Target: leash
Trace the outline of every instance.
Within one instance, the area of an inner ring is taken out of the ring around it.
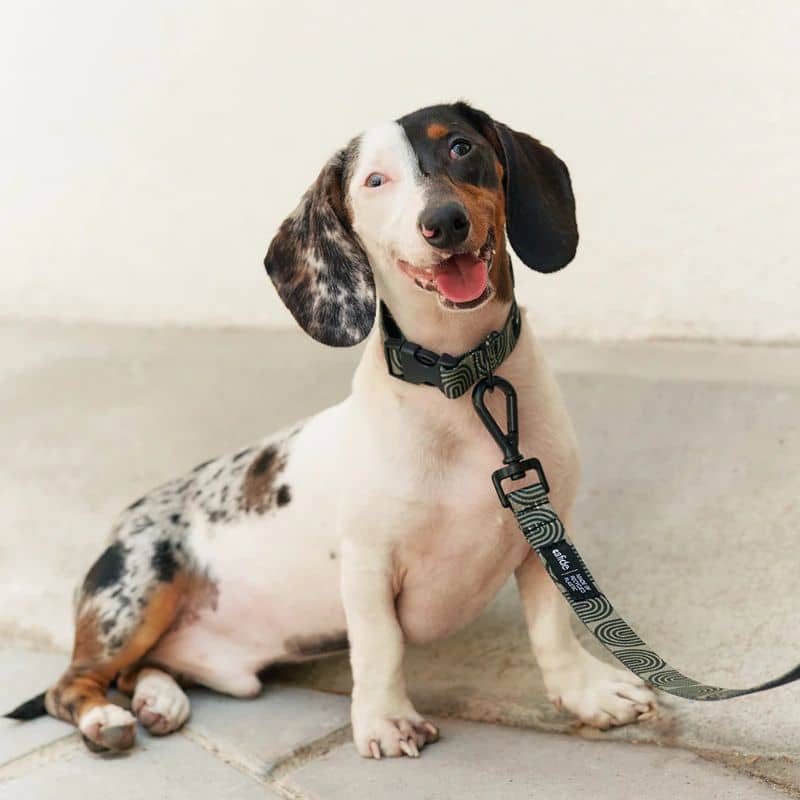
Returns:
[[[598,586],[549,501],[549,486],[541,462],[535,458],[524,458],[518,448],[519,435],[516,391],[510,382],[494,374],[494,370],[507,358],[520,336],[520,317],[516,302],[512,300],[512,306],[503,332],[493,332],[477,347],[460,357],[437,354],[405,340],[383,302],[381,308],[385,335],[384,347],[390,374],[411,383],[435,386],[449,398],[461,396],[473,385],[472,404],[478,416],[500,449],[504,466],[492,472],[492,481],[502,506],[511,510],[523,535],[576,615],[602,646],[632,672],[657,689],[689,700],[716,701],[766,691],[800,679],[800,664],[781,676],[749,688],[730,689],[702,683],[683,674],[650,648],[617,611]],[[485,393],[499,389],[505,397],[506,429],[502,429],[485,404]],[[508,492],[502,487],[505,480],[520,481],[531,472],[536,474],[537,482]],[[387,332],[387,317],[394,329]]]

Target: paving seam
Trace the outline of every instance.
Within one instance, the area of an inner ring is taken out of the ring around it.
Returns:
[[[0,785],[25,775],[32,771],[59,760],[66,755],[85,748],[76,732],[73,732],[34,749],[28,752],[15,757],[0,766]]]

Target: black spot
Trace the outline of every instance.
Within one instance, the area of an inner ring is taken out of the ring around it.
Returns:
[[[330,551],[329,554],[329,559],[332,560],[336,560],[337,556],[336,552],[334,551]]]
[[[112,618],[107,618],[102,621],[101,626],[102,633],[107,636],[115,626],[115,620]]]
[[[157,579],[162,582],[170,582],[174,578],[179,566],[174,554],[171,543],[167,540],[159,540],[155,545],[153,555],[151,561],[151,565],[156,574]]]
[[[181,514],[177,513],[175,513],[171,515],[170,519],[173,524],[176,524],[180,523],[181,519]]]
[[[250,469],[250,474],[253,476],[259,476],[265,473],[270,467],[277,454],[276,448],[274,446],[270,446],[263,451],[253,463]]]
[[[128,506],[128,510],[130,510],[135,509],[139,507],[144,503],[146,499],[145,497],[141,497],[130,505]]]
[[[90,569],[83,583],[83,591],[88,594],[94,594],[117,583],[122,576],[125,566],[124,552],[121,544],[117,541],[106,549]]]
[[[193,468],[192,472],[197,472],[201,470],[205,467],[212,463],[215,459],[211,459],[200,464]]]
[[[291,500],[291,492],[290,487],[286,484],[282,484],[279,488],[276,495],[276,501],[278,506],[281,507],[287,505]]]
[[[249,447],[238,452],[232,459],[234,462],[239,460],[246,455],[251,452],[252,452],[253,448]]]

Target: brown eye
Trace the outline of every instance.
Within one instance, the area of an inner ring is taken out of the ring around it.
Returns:
[[[380,173],[374,172],[369,175],[366,180],[364,186],[371,188],[376,188],[381,186],[385,184],[388,180],[386,176]]]
[[[455,139],[450,146],[450,157],[454,159],[460,158],[469,153],[472,148],[471,143],[464,139]]]

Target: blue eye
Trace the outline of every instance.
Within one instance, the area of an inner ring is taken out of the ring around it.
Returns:
[[[367,178],[364,185],[370,188],[376,188],[381,186],[387,182],[386,176],[380,173],[375,172],[370,174]]]
[[[457,139],[450,144],[450,157],[454,159],[460,158],[469,153],[472,148],[471,143],[464,139]]]

